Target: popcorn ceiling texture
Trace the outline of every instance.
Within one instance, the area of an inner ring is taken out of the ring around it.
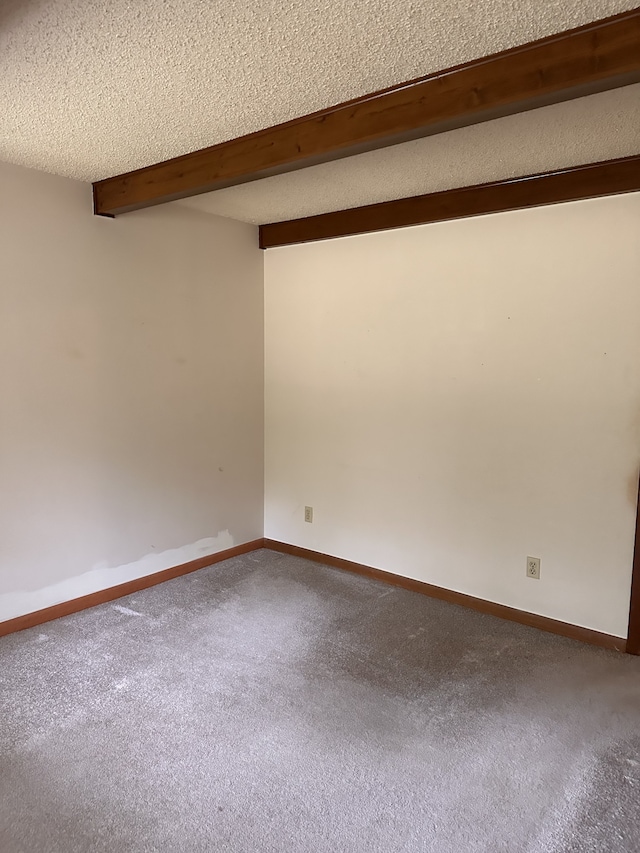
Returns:
[[[346,208],[583,164],[640,153],[640,84],[611,91],[468,127],[325,164],[197,196],[175,203],[203,211],[259,224],[307,216]]]
[[[0,159],[87,181],[100,179],[241,135],[377,89],[634,7],[638,0],[492,0],[482,3],[469,0],[354,0],[345,4],[324,0],[237,0],[225,3],[202,0],[3,0],[0,10]],[[489,153],[490,158],[501,158],[502,147]]]

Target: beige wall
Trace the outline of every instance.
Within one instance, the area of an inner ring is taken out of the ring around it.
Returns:
[[[640,446],[640,194],[550,207],[268,251],[265,269],[266,329],[266,482],[265,535],[530,611],[621,636],[626,636]],[[541,557],[541,581],[525,578],[526,555]],[[314,524],[303,523],[304,505],[314,506]]]
[[[171,205],[111,220],[92,217],[90,186],[0,163],[0,621],[261,536],[263,520],[263,259],[253,227]]]
[[[252,227],[172,205],[109,220],[90,216],[90,187],[0,163],[0,621],[262,536],[263,530],[263,260],[266,256],[266,535],[624,637],[626,627],[640,444],[640,195],[634,195],[261,252]],[[542,581],[524,578],[525,555],[542,557]],[[314,524],[303,523],[304,504],[314,506]]]

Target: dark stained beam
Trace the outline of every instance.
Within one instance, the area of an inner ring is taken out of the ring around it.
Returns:
[[[97,215],[110,216],[277,174],[551,104],[640,81],[640,8],[390,88],[254,133],[94,184],[94,208]]]
[[[434,193],[260,226],[260,246],[264,249],[280,246],[456,219],[597,197],[640,191],[640,155],[551,172]]]

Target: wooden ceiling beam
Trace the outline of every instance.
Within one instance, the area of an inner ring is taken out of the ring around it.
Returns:
[[[264,249],[307,242],[508,211],[558,203],[640,191],[640,155],[560,170],[385,202],[293,220],[262,225],[259,230],[260,247]]]
[[[390,88],[263,130],[119,176],[94,183],[94,208],[97,215],[112,216],[344,157],[640,81],[640,8]]]

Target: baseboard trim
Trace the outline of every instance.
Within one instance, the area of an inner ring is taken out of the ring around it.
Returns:
[[[248,553],[264,547],[264,539],[257,539],[176,566],[62,603],[8,620],[0,623],[0,637],[40,625],[53,620],[102,604],[112,601],[201,569],[230,558]]]
[[[358,574],[365,577],[379,581],[490,615],[579,641],[621,652],[626,651],[626,643],[625,639],[489,601],[420,581],[312,550],[265,538],[264,547],[269,549]]]
[[[258,539],[145,576],[0,623],[0,637],[31,628],[80,611],[112,601],[240,555],[264,548],[302,558],[359,575],[477,611],[565,637],[620,652],[626,652],[626,640],[618,637],[485,600],[441,587],[298,546],[265,538]]]

